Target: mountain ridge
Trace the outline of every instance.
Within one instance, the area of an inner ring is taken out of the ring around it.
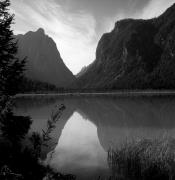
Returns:
[[[175,64],[175,4],[169,8],[161,15],[159,17],[147,20],[137,19],[126,19],[116,22],[114,28],[111,32],[103,34],[98,44],[96,52],[96,58],[89,69],[78,78],[78,83],[81,88],[86,89],[168,89],[175,88],[175,71],[174,73]]]
[[[58,50],[56,44],[52,38],[45,34],[45,33],[44,29],[40,28],[35,32],[31,31],[30,31],[23,35],[16,35],[15,38],[17,39],[18,43],[18,52],[17,56],[22,59],[27,56],[26,65],[26,69],[25,73],[26,77],[30,78],[30,79],[39,81],[52,84],[58,87],[68,87],[74,83],[75,79],[74,75],[72,73],[66,66],[64,63]]]

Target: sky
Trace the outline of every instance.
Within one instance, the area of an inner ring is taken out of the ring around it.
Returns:
[[[115,22],[124,18],[142,18],[147,19],[151,18],[156,17],[162,13],[175,2],[175,0],[11,0],[11,5],[10,9],[15,15],[15,23],[12,28],[14,29],[14,34],[24,34],[29,31],[35,31],[39,28],[43,28],[46,34],[53,38],[57,45],[59,51],[64,62],[71,71],[76,74],[80,71],[82,67],[87,66],[95,60],[96,47],[103,33],[109,32],[113,29]]]

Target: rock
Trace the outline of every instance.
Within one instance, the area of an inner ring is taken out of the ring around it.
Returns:
[[[113,30],[109,33],[104,34],[98,44],[96,52],[96,59],[87,71],[78,77],[78,83],[81,88],[86,89],[161,89],[174,89],[175,87],[175,48],[175,4],[167,10],[167,11],[157,18],[146,20],[125,19],[117,22]]]
[[[34,32],[30,31],[27,33],[23,35],[17,35],[16,38],[18,41],[18,47],[19,47],[17,56],[22,59],[22,58],[27,57],[26,68],[26,75],[28,78],[42,82],[46,82],[47,83],[52,84],[58,87],[68,87],[74,83],[75,79],[74,75],[72,73],[65,65],[61,57],[59,52],[53,39],[46,35],[43,29],[41,28]]]

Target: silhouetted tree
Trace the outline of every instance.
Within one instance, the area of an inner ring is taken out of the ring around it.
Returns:
[[[58,173],[54,173],[51,168],[47,167],[40,163],[41,149],[44,143],[50,139],[49,135],[55,126],[56,121],[60,116],[65,107],[63,105],[59,108],[57,112],[52,115],[53,120],[49,120],[48,122],[46,131],[43,131],[43,136],[37,133],[33,133],[31,137],[28,132],[30,128],[32,122],[30,117],[18,116],[14,115],[13,111],[13,107],[12,100],[11,96],[13,96],[18,92],[18,88],[21,84],[21,80],[24,79],[23,75],[25,60],[20,60],[16,57],[17,49],[17,42],[15,42],[11,28],[11,24],[13,23],[14,15],[10,15],[8,12],[8,8],[10,4],[10,0],[0,0],[0,179],[4,180],[8,179],[8,180],[12,179],[37,180],[43,179],[46,175],[49,176],[53,175],[53,179],[68,179],[67,176],[64,176]],[[45,86],[48,87],[47,83]]]
[[[11,26],[13,23],[14,18],[14,14],[10,14],[8,11],[8,7],[10,6],[10,0],[1,0],[0,3],[0,93],[3,94],[9,95],[13,95],[17,92],[18,88],[18,85],[20,81],[23,76],[23,72],[25,63],[25,60],[20,60],[16,57],[17,49],[17,43],[14,39],[13,32],[13,30],[11,30]]]

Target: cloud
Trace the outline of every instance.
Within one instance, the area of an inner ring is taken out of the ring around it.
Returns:
[[[57,2],[61,4],[63,7],[69,11],[73,11],[74,12],[77,10],[84,9],[89,12],[93,14],[96,18],[105,17],[112,17],[118,12],[120,13],[121,11],[127,13],[127,14],[131,13],[132,14],[137,11],[139,11],[143,8],[148,4],[150,0],[63,0],[57,0]]]
[[[136,9],[140,6],[139,5],[135,0],[135,5],[132,5],[132,7],[130,9],[134,10],[135,8],[135,12],[130,11],[130,13],[126,13],[126,9],[122,10],[122,9],[116,13],[113,17],[110,17],[104,18],[104,29],[107,31],[111,31],[114,27],[115,22],[120,20],[123,19],[127,18],[142,19],[148,19],[152,18],[157,17],[160,15],[169,7],[174,3],[174,0],[151,0],[144,4],[142,1],[142,6],[140,5],[141,8],[138,10]],[[129,0],[131,1],[133,0]]]
[[[161,14],[174,3],[175,3],[174,0],[151,0],[148,4],[144,9],[141,16],[139,17],[146,19],[153,18],[159,16]]]
[[[107,28],[106,27],[108,24],[106,20],[113,21],[118,19],[119,18],[115,19],[116,16],[117,18],[120,14],[120,17],[130,17],[139,12],[152,0],[63,0],[54,0],[59,4],[61,4],[62,8],[63,8],[68,12],[76,12],[80,10],[86,11],[87,12],[91,14],[95,19],[97,24],[95,28],[97,39],[104,33]]]
[[[148,19],[160,15],[164,11],[170,6],[172,5],[174,0],[37,0],[33,1],[25,0],[11,0],[12,4],[12,10],[16,15],[14,29],[16,34],[21,33],[25,33],[30,30],[36,31],[35,30],[41,27],[45,29],[46,33],[54,39],[56,43],[62,57],[65,63],[73,72],[75,74],[84,66],[90,64],[95,58],[95,53],[98,42],[103,33],[107,32],[113,29],[115,22],[121,19],[126,18],[144,18]]]
[[[41,27],[45,29],[46,33],[50,35],[55,41],[63,59],[68,67],[76,74],[83,66],[88,64],[95,59],[95,50],[97,42],[95,41],[96,35],[95,29],[96,23],[94,17],[86,12],[82,11],[72,12],[65,12],[63,8],[52,0],[49,1],[45,0],[40,0],[34,1],[29,3],[24,1],[13,2],[16,0],[12,1],[12,6],[11,10],[15,13],[16,24],[14,26],[15,33],[24,33],[30,30],[35,30]]]

